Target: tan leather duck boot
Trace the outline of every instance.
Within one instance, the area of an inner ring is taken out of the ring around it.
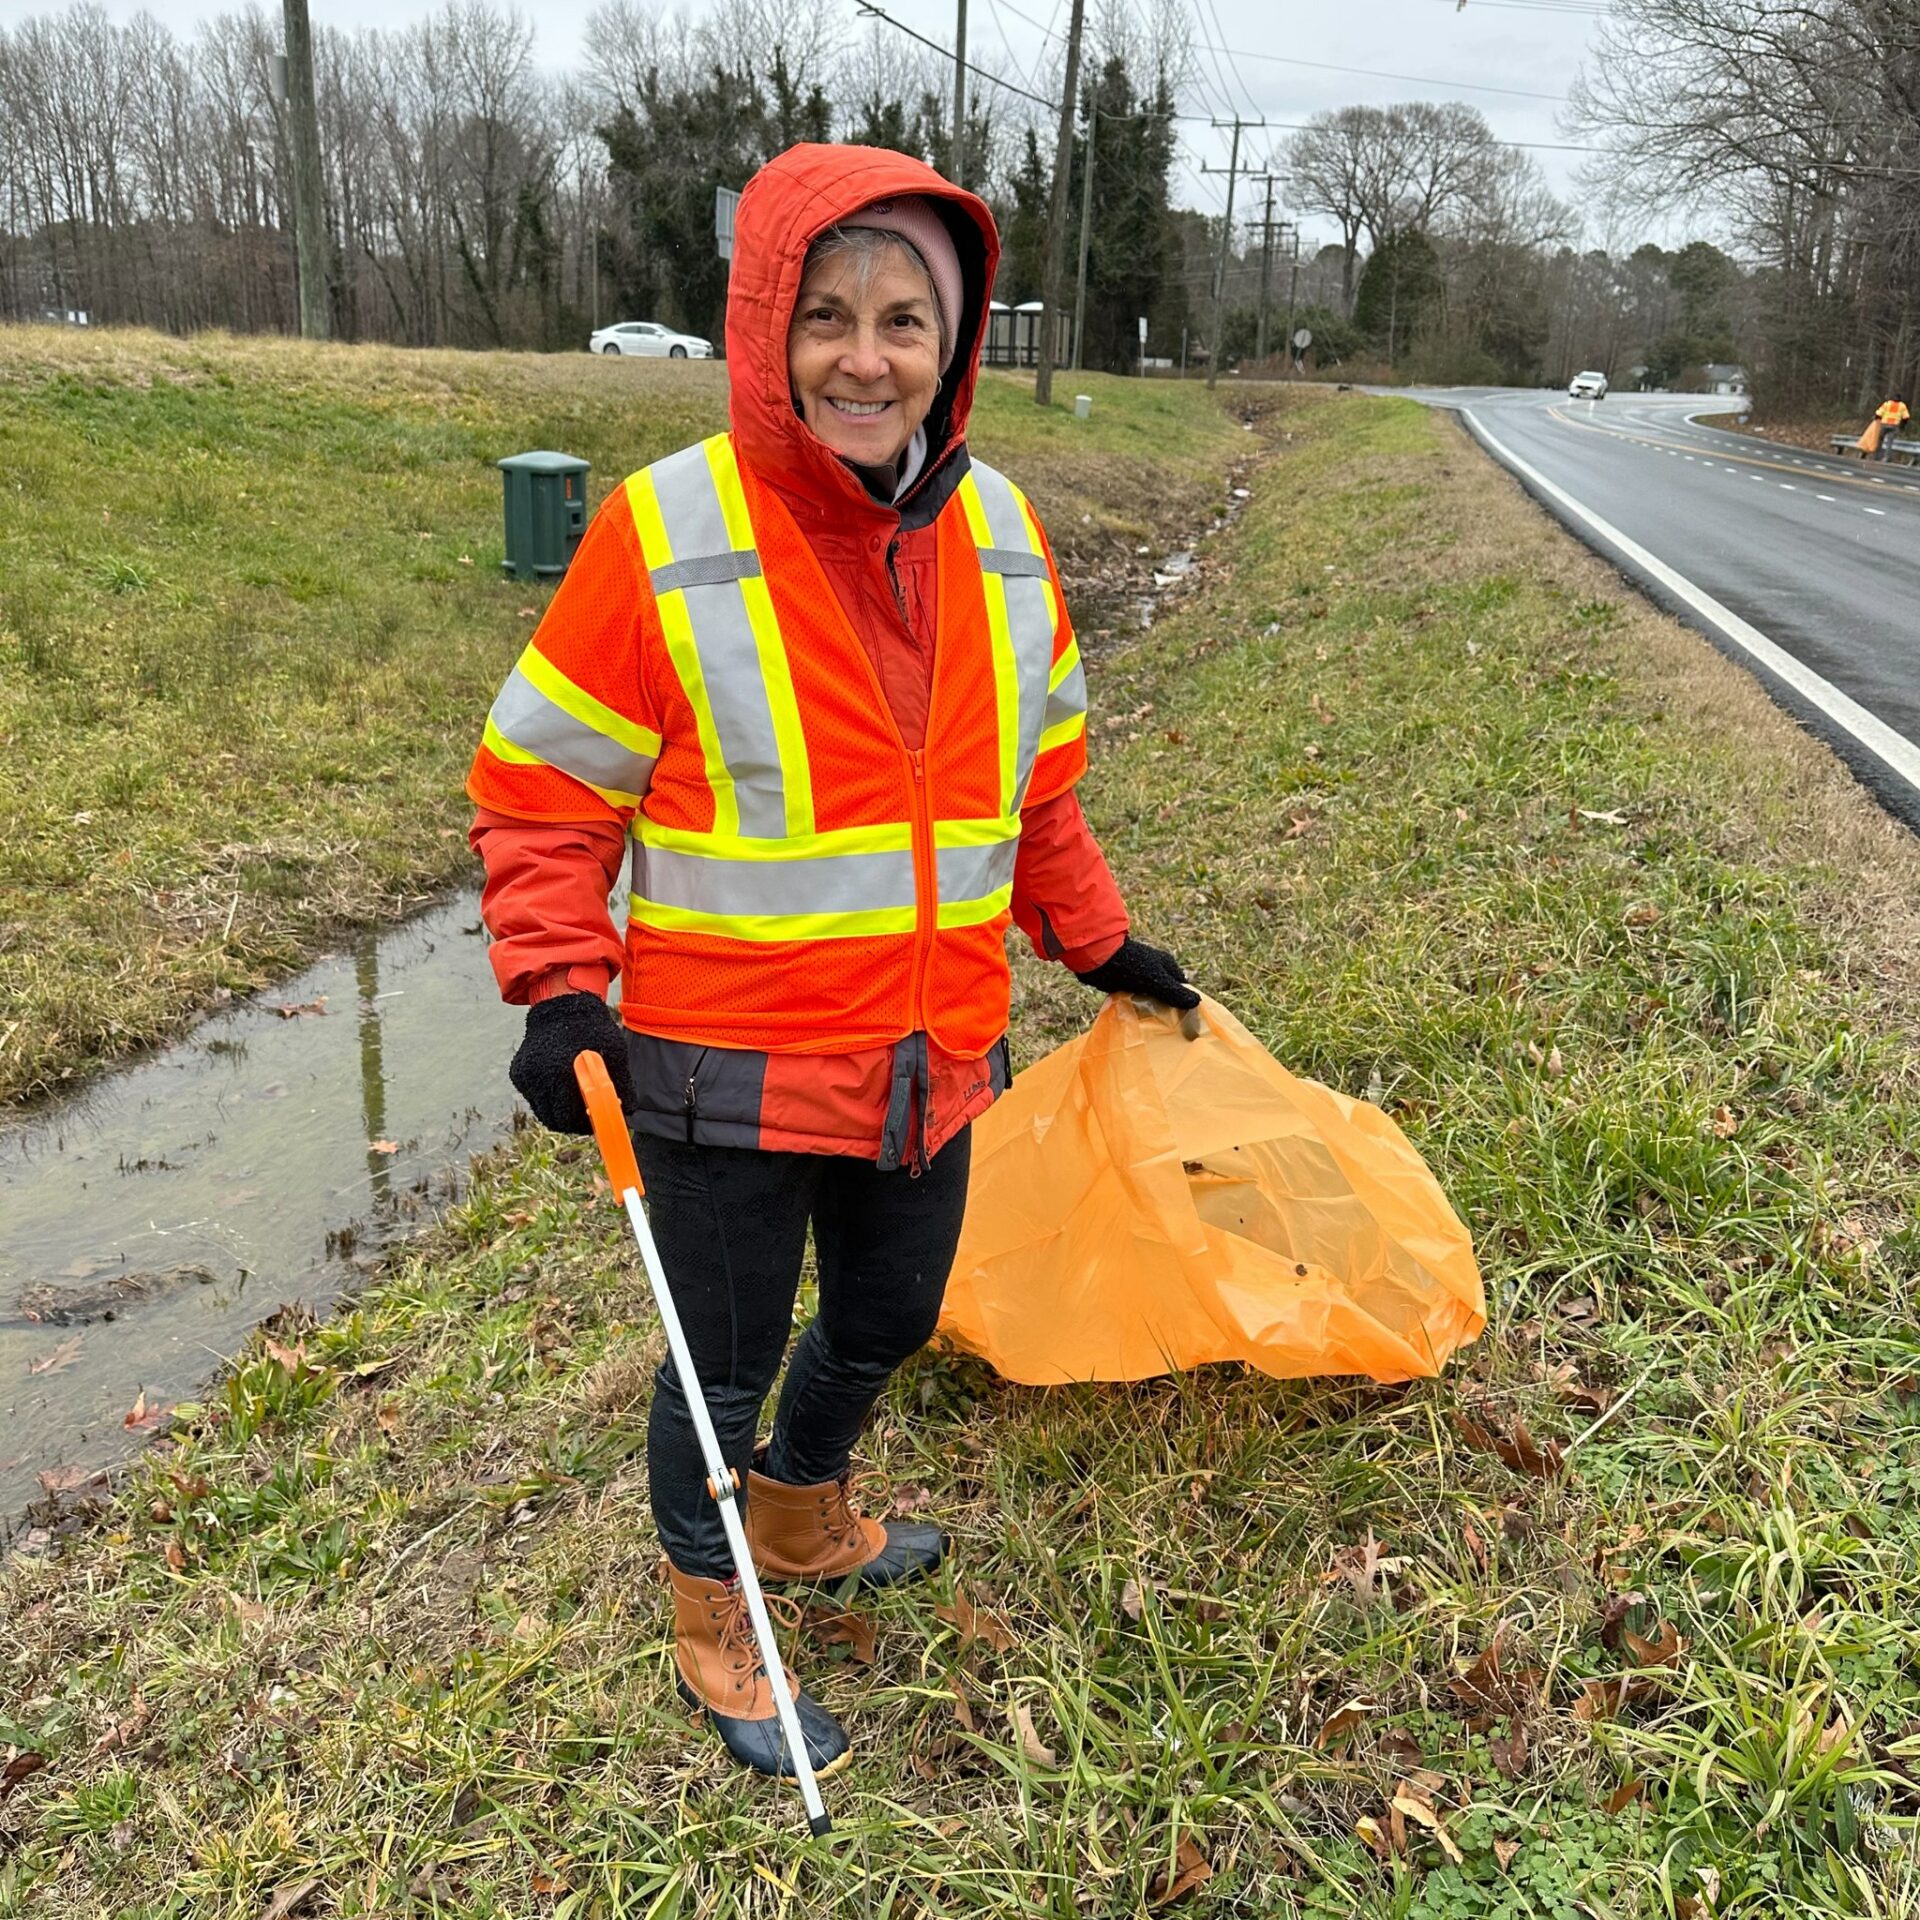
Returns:
[[[848,1500],[848,1476],[818,1484],[792,1485],[768,1478],[757,1466],[749,1473],[746,1529],[756,1568],[769,1579],[827,1584],[857,1573],[862,1587],[879,1588],[935,1571],[943,1557],[947,1539],[939,1528],[928,1523],[880,1522],[856,1513]]]
[[[684,1573],[668,1565],[675,1610],[675,1655],[681,1696],[689,1705],[704,1709],[731,1756],[761,1774],[788,1779],[795,1777],[777,1715],[772,1682],[761,1658],[739,1580],[712,1580]],[[806,1692],[796,1689],[796,1713],[816,1777],[834,1773],[851,1761],[850,1741],[837,1720]]]

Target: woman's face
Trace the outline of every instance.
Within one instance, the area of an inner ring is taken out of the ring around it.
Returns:
[[[867,263],[845,250],[828,253],[815,263],[803,281],[790,326],[788,348],[790,380],[806,424],[833,452],[859,465],[884,466],[898,459],[926,417],[938,388],[940,343],[936,307],[929,281],[904,251],[895,246]]]

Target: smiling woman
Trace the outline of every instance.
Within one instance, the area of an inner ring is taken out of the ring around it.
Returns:
[[[743,1500],[753,1562],[767,1578],[880,1586],[930,1572],[947,1548],[932,1524],[864,1519],[847,1502],[850,1450],[891,1373],[933,1333],[967,1195],[971,1123],[1007,1085],[1008,923],[1094,988],[1197,1005],[1176,962],[1128,936],[1126,911],[1073,791],[1086,766],[1085,676],[1046,536],[1020,489],[971,455],[965,438],[999,243],[988,208],[917,161],[873,148],[798,146],[747,183],[737,213],[727,323],[731,431],[658,462],[613,491],[493,710],[471,775],[494,964],[507,999],[531,1004],[512,1079],[547,1126],[585,1132],[574,1062],[595,1052],[621,1093],[704,1404]],[[760,1663],[682,1378],[660,1374],[648,1422],[649,1490],[673,1588],[679,1681],[737,1760],[765,1772],[787,1771],[767,1666]],[[785,1357],[808,1229],[816,1251],[820,1310],[793,1350],[767,1447],[755,1451],[759,1412]],[[846,1731],[805,1693],[800,1724],[816,1772],[846,1759]],[[624,941],[605,908],[623,861],[633,877]],[[615,965],[623,974],[619,1024],[603,1000]]]

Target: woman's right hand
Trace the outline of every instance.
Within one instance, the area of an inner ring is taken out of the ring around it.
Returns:
[[[581,1053],[599,1053],[625,1112],[631,1113],[637,1101],[628,1063],[624,1030],[602,998],[583,991],[560,994],[537,1003],[529,1009],[525,1035],[509,1066],[509,1079],[542,1124],[562,1134],[587,1135],[592,1127],[574,1073],[574,1062]]]

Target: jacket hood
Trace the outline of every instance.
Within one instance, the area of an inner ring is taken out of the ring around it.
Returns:
[[[952,185],[927,164],[890,150],[848,145],[800,144],[781,153],[749,179],[737,207],[726,320],[731,423],[738,447],[750,465],[784,490],[835,504],[873,504],[857,477],[815,436],[794,409],[787,367],[787,337],[807,248],[822,231],[876,200],[919,194],[935,203],[952,234],[961,265],[965,298],[957,322],[954,358],[925,423],[929,458],[920,485],[962,442],[976,387],[988,302],[1000,251],[992,213],[980,198]]]

